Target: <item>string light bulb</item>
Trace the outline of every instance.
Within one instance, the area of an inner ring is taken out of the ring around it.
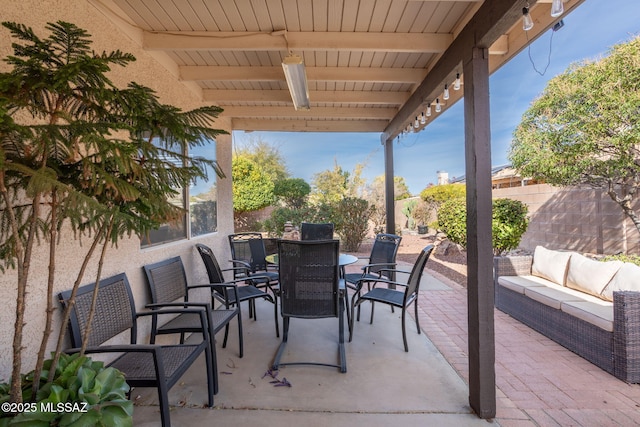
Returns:
[[[533,28],[534,24],[533,20],[529,12],[528,2],[527,6],[522,8],[523,14],[523,29],[524,31],[528,31],[532,28]]]
[[[454,82],[454,86],[453,87],[455,91],[460,90],[461,85],[460,74],[461,73],[457,73],[456,76],[456,78]]]
[[[436,100],[435,110],[437,113],[441,112],[441,105],[438,97]]]
[[[550,13],[552,17],[557,17],[563,14],[564,11],[563,0],[552,0],[551,11],[551,13]]]
[[[426,116],[429,117],[432,115],[431,106],[430,102],[427,106],[426,112]]]
[[[448,100],[450,96],[449,89],[447,84],[446,83],[444,89],[443,98],[444,100]]]
[[[425,125],[427,120],[425,114],[425,112],[422,112],[421,115],[420,119],[420,123],[423,125]]]
[[[419,128],[420,124],[418,117],[418,116],[415,117],[414,126],[413,126],[415,129]]]

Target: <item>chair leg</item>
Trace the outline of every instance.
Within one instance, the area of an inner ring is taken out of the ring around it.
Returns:
[[[415,318],[417,330],[418,334],[421,334],[421,330],[419,322],[418,312],[418,308],[417,297],[414,301]]]
[[[244,353],[243,346],[243,332],[241,314],[241,310],[238,310],[237,316],[238,328],[239,351],[239,357],[242,358]]]
[[[287,343],[288,337],[289,322],[290,318],[288,317],[283,317],[283,334],[282,341],[279,347],[273,362],[272,367],[273,370],[278,370],[279,368],[281,358]]]
[[[274,293],[273,297],[274,311],[274,318],[276,333],[276,337],[278,337],[280,336],[279,329],[278,310],[277,303],[277,298]]]
[[[371,307],[370,324],[374,323],[373,322],[374,314],[374,307],[375,305],[373,300],[371,300]]]
[[[405,352],[408,352],[408,346],[406,334],[405,317],[406,319],[406,308],[402,307],[402,314],[401,318],[402,324],[402,330],[403,340]]]
[[[340,369],[341,373],[346,373],[347,371],[346,358],[346,354],[344,344],[344,315],[345,307],[343,298],[341,298],[339,304],[340,304],[339,309],[339,347]]]
[[[215,339],[212,333],[211,335],[209,348],[205,350],[205,356],[206,361],[208,394],[208,399],[209,407],[213,407],[213,395],[218,394],[219,388],[218,380],[217,357],[215,345]]]
[[[226,348],[228,336],[229,329],[229,325],[228,322],[226,326],[225,327],[225,331],[222,346],[222,348]]]

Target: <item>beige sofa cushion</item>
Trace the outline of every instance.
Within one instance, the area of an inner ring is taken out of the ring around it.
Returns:
[[[542,277],[560,285],[565,285],[565,281],[569,260],[572,254],[571,252],[566,252],[549,250],[541,246],[535,247],[532,269],[532,275]]]
[[[557,284],[549,283],[548,285],[539,287],[530,287],[526,288],[524,294],[534,300],[546,305],[559,310],[561,307],[562,303],[570,301],[581,302],[606,302],[601,299],[583,292],[568,288]]]
[[[601,297],[609,301],[613,301],[613,292],[616,291],[626,290],[635,291],[640,291],[640,267],[634,264],[628,263],[624,263],[609,283],[603,290],[601,294]]]
[[[600,300],[596,302],[592,301],[569,301],[561,303],[561,310],[566,313],[576,318],[583,320],[609,332],[613,332],[613,303],[608,301]]]
[[[581,291],[600,297],[603,290],[622,266],[624,262],[618,261],[612,261],[604,262],[590,259],[580,254],[574,253],[570,258],[566,284],[567,287]]]
[[[536,287],[545,286],[553,283],[546,279],[536,276],[529,275],[525,276],[499,276],[498,281],[499,285],[518,293],[523,294],[525,293],[525,289],[529,287]]]

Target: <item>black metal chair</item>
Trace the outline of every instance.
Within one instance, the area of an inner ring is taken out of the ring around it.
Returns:
[[[329,240],[333,239],[334,229],[334,223],[310,223],[302,222],[301,225],[300,232],[301,240]]]
[[[414,305],[416,326],[419,335],[421,332],[419,323],[418,308],[418,300],[420,283],[425,265],[434,247],[433,245],[429,245],[422,250],[410,272],[393,269],[382,273],[404,273],[409,274],[407,282],[403,283],[385,278],[372,279],[366,278],[361,279],[357,284],[360,289],[365,282],[370,282],[374,284],[371,290],[363,295],[360,295],[358,290],[351,303],[351,316],[350,335],[349,339],[351,342],[353,330],[354,313],[355,307],[366,301],[371,301],[371,318],[370,323],[373,323],[374,307],[374,303],[378,302],[402,309],[402,332],[405,351],[408,351],[405,322],[407,308],[413,303]],[[403,287],[405,290],[396,290],[395,287]],[[385,284],[389,287],[386,288],[378,287]]]
[[[229,324],[234,317],[238,319],[239,333],[239,356],[243,357],[241,320],[239,308],[212,309],[213,305],[209,303],[201,303],[189,301],[189,289],[183,264],[181,258],[177,256],[152,264],[144,265],[143,269],[150,289],[152,300],[146,307],[155,310],[166,307],[197,307],[206,309],[209,325],[209,335],[214,367],[215,391],[217,395],[218,389],[217,363],[215,341],[215,334],[225,327],[225,334],[222,347],[226,347]],[[180,343],[184,343],[185,333],[203,333],[197,316],[191,313],[185,313],[174,317],[162,325],[158,325],[158,316],[152,316],[152,324],[151,343],[154,344],[157,335],[166,334],[180,334]],[[225,284],[227,292],[236,293],[235,285]]]
[[[362,267],[362,273],[349,273],[344,276],[348,288],[360,292],[357,283],[365,279],[375,280],[384,276],[380,273],[384,270],[393,270],[396,266],[396,257],[402,238],[401,236],[390,234],[377,234],[374,241],[368,260],[368,264]],[[388,279],[395,280],[393,272],[389,272]],[[358,321],[360,312],[358,311]],[[367,288],[370,289],[370,283]],[[356,297],[355,294],[352,299]]]
[[[208,392],[208,406],[213,407],[214,385],[214,372],[210,342],[208,321],[205,310],[201,308],[179,308],[175,307],[142,313],[136,313],[133,296],[126,275],[123,273],[112,277],[103,279],[98,282],[98,290],[94,316],[91,322],[91,333],[85,337],[85,327],[89,321],[89,314],[96,283],[78,288],[69,323],[72,346],[76,348],[66,350],[67,353],[77,353],[85,340],[87,344],[86,354],[103,353],[118,353],[118,357],[107,365],[122,371],[129,386],[134,387],[157,387],[162,426],[170,426],[170,411],[168,399],[168,392],[202,353],[206,354],[206,369]],[[199,318],[203,338],[201,342],[173,345],[153,345],[137,344],[137,321],[139,317],[159,314],[191,314]],[[130,344],[114,345],[101,345],[110,339],[127,331],[130,336]],[[72,297],[72,291],[59,293],[59,300],[65,307]]]
[[[344,343],[344,305],[342,295],[346,290],[344,286],[340,287],[339,268],[339,241],[335,240],[323,241],[279,241],[279,250],[278,255],[280,274],[281,313],[283,318],[283,337],[271,368],[276,370],[282,365],[314,365],[338,367],[343,374],[347,370]],[[339,321],[339,364],[331,364],[311,362],[292,362],[282,363],[281,359],[288,340],[289,325],[291,317],[310,319],[338,317]]]
[[[240,302],[247,301],[251,304],[258,298],[264,299],[274,304],[274,316],[276,332],[276,336],[279,337],[279,329],[277,305],[277,299],[275,295],[276,290],[272,289],[272,295],[258,288],[252,284],[253,280],[268,280],[267,276],[251,275],[250,279],[247,278],[246,266],[236,267],[229,269],[221,269],[213,252],[208,246],[201,244],[195,244],[204,264],[209,280],[209,284],[191,286],[190,289],[207,287],[211,289],[212,305],[215,299],[223,304],[228,308],[234,306],[239,307]],[[240,274],[240,278],[229,281],[225,281],[223,271],[239,270],[245,270]],[[234,292],[229,292],[227,284],[235,284]],[[242,335],[242,328],[240,320],[240,314],[238,314],[239,318],[239,331],[241,337]],[[237,284],[247,282],[249,282],[242,285]],[[255,308],[251,309],[255,314]]]
[[[233,267],[246,267],[248,270],[234,269],[234,279],[248,277],[253,278],[252,283],[257,287],[273,287],[278,281],[279,277],[275,265],[270,265],[266,260],[267,255],[262,235],[256,232],[247,232],[241,233],[230,234],[228,238],[230,245]]]

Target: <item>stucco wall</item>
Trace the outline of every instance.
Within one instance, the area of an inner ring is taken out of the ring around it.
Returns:
[[[195,108],[201,104],[198,92],[178,82],[174,75],[158,63],[157,59],[142,51],[138,43],[126,35],[89,1],[77,0],[26,0],[20,1],[0,0],[1,17],[2,21],[13,21],[30,26],[40,35],[46,36],[44,29],[45,23],[60,20],[71,22],[89,31],[94,41],[93,49],[97,51],[109,51],[117,49],[134,54],[138,60],[126,68],[115,68],[109,76],[120,87],[132,80],[150,87],[156,91],[162,102],[172,104],[184,109]],[[223,135],[217,139],[217,159],[228,178],[218,180],[218,232],[191,240],[140,250],[139,239],[135,237],[121,241],[117,247],[109,248],[103,270],[103,278],[124,271],[130,280],[138,309],[142,309],[150,299],[141,268],[142,265],[178,255],[182,256],[190,281],[204,282],[206,274],[201,261],[194,248],[195,242],[201,242],[212,247],[221,262],[230,258],[226,235],[233,231],[233,222],[230,174],[231,168],[231,136]],[[35,252],[29,281],[23,356],[23,373],[32,369],[44,326],[46,299],[46,277],[48,256],[45,247],[38,247]],[[6,381],[11,373],[13,328],[15,317],[16,273],[9,271],[1,276],[0,287],[3,294],[3,307],[0,311],[0,381]],[[55,285],[56,293],[71,288],[89,242],[86,237],[82,242],[78,241],[67,231],[63,236],[59,249]],[[0,32],[0,54],[3,58],[11,53],[9,32],[2,28]],[[82,283],[94,282],[97,266],[95,262],[90,265]],[[61,325],[59,305],[56,301],[54,332],[50,349]],[[215,127],[231,132],[231,123],[225,119],[220,119]],[[149,331],[146,324],[139,327],[141,339],[143,331]],[[0,70],[7,71],[7,65],[0,62]]]

